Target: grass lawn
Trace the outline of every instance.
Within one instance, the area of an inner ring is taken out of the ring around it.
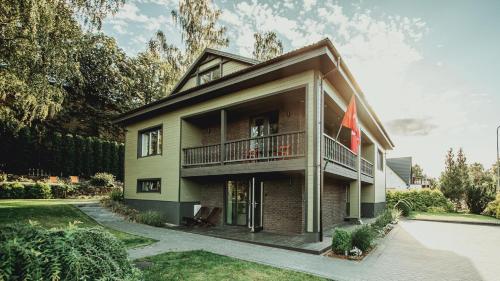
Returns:
[[[302,273],[259,264],[219,255],[204,251],[189,251],[187,252],[171,252],[136,260],[137,263],[144,265],[151,263],[143,271],[145,280],[271,280],[275,281],[284,280],[327,280],[322,278]]]
[[[27,199],[0,200],[0,225],[16,223],[27,223],[30,221],[36,221],[42,226],[48,228],[62,228],[66,227],[71,223],[77,221],[82,222],[77,226],[84,227],[93,227],[100,226],[98,223],[71,204],[76,202],[83,203],[89,200],[53,199],[35,199],[31,200]],[[118,231],[111,229],[105,228],[123,242],[128,249],[153,243],[155,240]]]
[[[431,219],[451,221],[479,222],[485,223],[500,224],[500,220],[493,217],[481,215],[464,213],[448,213],[444,212],[440,213],[420,212],[411,212],[409,218],[414,219]]]

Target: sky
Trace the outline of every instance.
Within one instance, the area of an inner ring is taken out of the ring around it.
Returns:
[[[488,169],[496,160],[496,128],[500,124],[500,4],[497,0],[466,1],[462,0],[421,1],[391,0],[350,1],[316,0],[258,1],[254,0],[237,1],[215,0],[213,4],[223,12],[219,22],[226,27],[230,45],[224,50],[246,56],[251,56],[254,32],[274,31],[283,42],[285,52],[313,43],[327,37],[331,39],[360,85],[368,100],[384,124],[396,146],[394,150],[388,152],[388,157],[412,156],[414,163],[418,163],[429,176],[438,177],[444,167],[444,159],[447,149],[463,148],[469,162],[480,162]],[[115,37],[119,45],[128,55],[134,55],[145,49],[146,43],[158,29],[166,31],[168,41],[179,46],[180,40],[179,30],[171,20],[170,11],[178,6],[177,0],[128,0],[116,15],[106,18],[103,30],[106,34]]]

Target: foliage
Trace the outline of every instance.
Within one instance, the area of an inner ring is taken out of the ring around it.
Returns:
[[[488,203],[487,206],[484,211],[483,214],[495,217],[495,218],[500,219],[500,193],[497,193],[496,198],[496,199]]]
[[[426,176],[423,171],[423,170],[420,165],[416,164],[414,165],[413,165],[411,170],[412,174],[412,177],[417,178],[425,178]]]
[[[462,149],[460,148],[456,158],[454,157],[453,150],[450,148],[446,155],[445,166],[445,170],[441,175],[439,187],[442,192],[444,196],[448,198],[455,203],[456,207],[459,207],[461,201],[464,199],[465,191],[470,185],[470,180],[468,172],[468,168],[466,162],[466,158]]]
[[[47,199],[51,198],[51,188],[48,184],[40,182],[38,182],[34,184],[25,184],[24,187],[24,197],[26,198],[39,199]]]
[[[8,181],[7,180],[7,174],[3,173],[0,172],[0,182]]]
[[[101,200],[101,204],[105,207],[111,209],[112,212],[119,214],[125,217],[130,220],[135,220],[135,218],[138,213],[138,211],[132,208],[131,208],[124,204],[119,201],[112,200],[109,198],[104,198]]]
[[[114,175],[107,173],[96,173],[95,175],[91,177],[90,181],[89,181],[92,186],[99,187],[113,187],[115,183],[115,179]]]
[[[389,224],[393,222],[397,222],[398,221],[401,214],[399,210],[391,208],[386,208],[376,219],[374,223],[371,225],[377,230],[381,230]]]
[[[67,198],[73,191],[77,190],[77,187],[75,186],[64,184],[52,184],[50,185],[52,198]]]
[[[24,198],[24,186],[21,184],[16,182],[14,183],[6,183],[0,184],[0,198],[6,199],[9,198],[17,199]]]
[[[137,222],[153,226],[163,226],[165,222],[165,217],[158,212],[154,211],[146,211],[144,212],[140,212],[134,217]]]
[[[106,231],[100,228],[83,228],[71,227],[65,230],[47,230],[39,226],[27,225],[13,225],[0,227],[0,252],[4,253],[0,257],[0,279],[7,280],[139,280],[141,276],[139,272],[133,267],[129,261],[123,244]]]
[[[18,134],[0,124],[0,157],[0,163],[4,163],[6,172],[18,174],[25,174],[31,168],[40,168],[52,175],[59,175],[68,176],[72,175],[85,176],[90,176],[98,172],[107,172],[112,173],[120,179],[123,179],[123,172],[121,167],[123,166],[123,156],[118,155],[118,153],[124,153],[123,144],[90,137],[84,138],[78,135],[74,136],[70,134],[63,135],[57,132],[54,133],[40,132],[34,127],[24,127]],[[103,144],[107,149],[106,156],[106,161],[102,160],[105,156],[102,152]],[[23,157],[18,157],[18,151],[27,151]],[[104,161],[109,169],[102,169]],[[29,141],[26,136],[30,136]]]
[[[332,251],[336,254],[345,255],[350,251],[352,247],[351,244],[351,235],[348,231],[341,229],[336,228],[334,232],[332,240]]]
[[[277,38],[277,34],[271,31],[264,33],[254,33],[254,37],[255,41],[254,44],[253,57],[258,60],[262,61],[266,61],[271,59],[282,54],[283,52],[283,45],[281,41]]]
[[[465,201],[470,212],[475,214],[479,214],[486,208],[487,204],[495,198],[495,188],[496,188],[494,180],[491,174],[485,171],[483,165],[479,163],[474,163],[469,166],[469,173],[471,180],[471,184],[466,188],[465,193]]]
[[[352,239],[351,243],[353,247],[357,247],[359,249],[364,252],[371,248],[373,244],[376,237],[376,232],[374,228],[370,225],[367,224],[357,228],[351,233]]]
[[[440,207],[448,211],[453,210],[453,204],[438,190],[433,190],[425,188],[424,189],[420,189],[396,191],[387,191],[386,195],[386,199],[387,205],[392,209],[399,201],[404,200],[409,202],[410,206],[413,211],[427,211],[431,207]],[[398,207],[406,206],[407,204],[398,204]],[[405,211],[405,207],[401,210],[406,217]]]
[[[122,201],[123,199],[123,193],[121,189],[113,189],[110,194],[109,196],[112,201]]]
[[[0,63],[0,121],[6,122],[16,127],[21,127],[37,120],[43,120],[56,114],[60,109],[65,96],[64,87],[67,83],[78,71],[78,66],[74,59],[74,54],[79,48],[78,42],[82,32],[80,25],[76,18],[82,19],[89,28],[100,28],[102,20],[107,14],[114,13],[123,4],[123,0],[93,0],[87,1],[79,0],[59,1],[50,0],[46,1],[3,1],[0,5],[0,21],[2,25],[2,31],[0,35],[0,52],[2,56]]]

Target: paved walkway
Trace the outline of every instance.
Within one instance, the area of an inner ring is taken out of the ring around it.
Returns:
[[[83,211],[104,225],[119,230],[156,239],[157,243],[142,248],[129,250],[130,259],[134,259],[170,251],[204,250],[241,259],[304,272],[336,280],[484,280],[497,280],[500,270],[495,263],[500,259],[498,249],[500,242],[500,228],[496,227],[464,225],[416,221],[404,221],[389,234],[369,256],[360,262],[356,262],[290,251],[212,237],[127,222],[96,205],[80,207]]]

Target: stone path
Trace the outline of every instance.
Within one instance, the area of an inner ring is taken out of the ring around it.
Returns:
[[[79,206],[79,208],[102,224],[118,230],[155,239],[160,242],[141,248],[128,250],[130,258],[134,259],[170,251],[204,250],[219,254],[278,267],[300,271],[335,280],[473,280],[495,280],[500,274],[500,270],[494,263],[500,260],[499,254],[490,253],[498,250],[500,243],[500,228],[496,227],[444,224],[420,221],[404,221],[389,234],[367,258],[360,262],[356,262],[308,254],[256,245],[162,228],[153,227],[129,222],[96,205]],[[454,251],[450,249],[463,246],[464,242],[469,244],[466,251]],[[446,247],[439,241],[454,236],[453,243],[445,243]],[[463,227],[475,227],[465,232],[465,236],[460,239]],[[480,241],[480,233],[488,233],[484,243]],[[463,255],[471,251],[477,251],[471,258]],[[487,252],[488,246],[491,251]]]

